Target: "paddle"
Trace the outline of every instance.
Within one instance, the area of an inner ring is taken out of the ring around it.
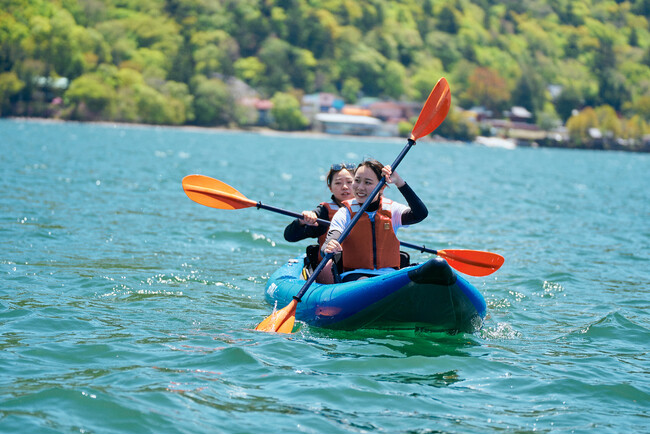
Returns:
[[[408,139],[407,144],[390,167],[394,171],[414,144],[416,140],[433,132],[444,120],[450,108],[451,98],[449,86],[445,78],[441,78],[431,92]],[[333,257],[335,253],[327,253],[298,293],[286,307],[272,314],[259,324],[255,329],[261,331],[291,333],[295,322],[295,315],[297,304],[305,293],[328,262]],[[340,244],[346,239],[352,229],[375,197],[386,183],[385,177],[382,177],[369,196],[370,199],[364,202],[359,210],[343,231],[338,240]]]
[[[229,210],[255,207],[297,218],[303,218],[302,214],[266,205],[249,199],[229,185],[213,178],[201,175],[189,175],[184,178],[182,182],[184,190],[190,199],[198,203],[209,207]],[[482,251],[466,250],[442,250],[438,251],[406,242],[399,241],[402,246],[438,255],[446,259],[451,267],[470,276],[486,276],[498,270],[504,262],[504,258],[497,254]],[[330,222],[326,220],[317,219],[317,223],[328,226]]]

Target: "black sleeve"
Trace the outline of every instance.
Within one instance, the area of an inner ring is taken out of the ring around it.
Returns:
[[[299,219],[295,219],[285,228],[284,237],[288,242],[296,242],[308,238],[317,238],[321,235],[326,233],[328,226],[319,224],[318,226],[300,225]],[[327,209],[323,206],[319,205],[314,211],[320,220],[321,219],[328,220],[328,216]]]
[[[402,187],[398,188],[406,200],[410,209],[402,214],[402,225],[409,225],[418,223],[425,219],[428,215],[428,210],[425,205],[415,193],[408,184],[404,184]]]

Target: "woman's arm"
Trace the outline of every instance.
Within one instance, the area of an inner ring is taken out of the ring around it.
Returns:
[[[428,211],[425,205],[405,181],[401,178],[397,172],[392,172],[391,168],[387,165],[382,170],[383,175],[386,177],[387,182],[395,185],[406,199],[409,209],[402,213],[401,220],[402,225],[409,225],[421,222],[423,220],[428,216]]]
[[[284,238],[289,242],[296,242],[308,238],[317,238],[326,232],[328,228],[327,226],[320,224],[312,225],[306,223],[304,218],[302,219],[296,219],[289,224],[285,229],[284,234]],[[328,213],[326,208],[321,205],[319,205],[313,212],[318,219],[328,220]]]
[[[402,225],[409,225],[418,223],[425,219],[428,215],[428,209],[418,196],[415,193],[408,184],[404,183],[401,187],[397,187],[406,200],[409,207],[410,208],[403,213],[401,218],[402,222]]]

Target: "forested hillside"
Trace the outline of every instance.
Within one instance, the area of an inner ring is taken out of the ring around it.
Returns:
[[[448,78],[456,104],[466,108],[481,105],[497,113],[516,105],[530,109],[538,123],[568,120],[574,109],[608,107],[643,131],[650,120],[650,0],[613,1],[609,0],[257,0],[0,0],[0,112],[2,116],[54,116],[85,120],[95,119],[162,124],[246,125],[255,123],[255,114],[238,102],[253,91],[263,98],[299,96],[323,90],[340,95],[351,104],[363,95],[398,100],[423,101],[440,75]]]

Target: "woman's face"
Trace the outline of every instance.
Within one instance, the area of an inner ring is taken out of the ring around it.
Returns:
[[[330,186],[330,190],[337,200],[341,202],[347,200],[352,199],[354,196],[352,192],[353,177],[351,173],[346,169],[342,169],[333,176]]]
[[[352,187],[356,200],[360,203],[364,203],[368,198],[379,181],[379,179],[373,170],[366,166],[361,166],[356,170]],[[374,199],[378,198],[383,190],[382,188]]]

